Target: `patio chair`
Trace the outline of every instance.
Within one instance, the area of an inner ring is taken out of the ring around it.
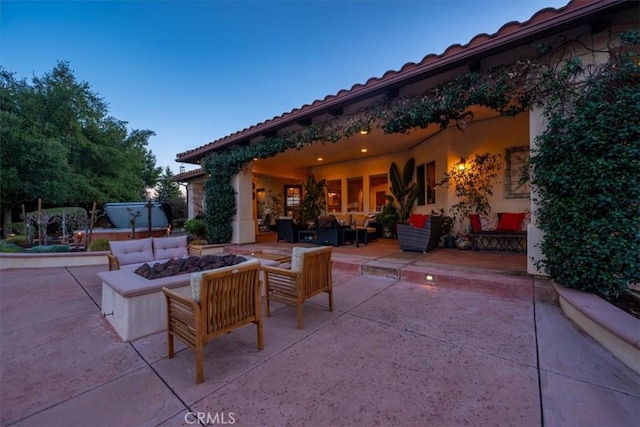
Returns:
[[[318,217],[318,223],[316,244],[325,245],[340,246],[344,244],[342,229],[335,216],[331,215],[323,216]]]
[[[413,225],[405,224],[398,224],[396,230],[399,244],[401,251],[406,251],[427,252],[432,250],[437,247],[441,232],[442,218],[438,216],[430,215],[425,222],[423,227],[417,227]]]
[[[270,317],[270,301],[275,301],[297,307],[297,329],[303,329],[303,319],[302,308],[304,301],[322,292],[328,293],[329,311],[333,312],[333,296],[331,266],[332,247],[328,246],[310,248],[294,247],[292,252],[291,269],[285,269],[278,267],[263,266],[264,277],[266,290],[266,300],[267,316]]]
[[[168,358],[174,357],[174,336],[181,340],[196,353],[196,384],[204,382],[203,365],[203,346],[213,339],[250,323],[257,324],[257,345],[259,350],[263,350],[263,327],[261,314],[259,276],[260,261],[256,259],[209,272],[191,274],[191,297],[186,297],[166,288],[162,289],[167,301],[167,320]]]
[[[277,240],[278,242],[283,240],[287,242],[292,243],[298,242],[298,232],[299,228],[295,221],[292,217],[281,217],[276,219]]]

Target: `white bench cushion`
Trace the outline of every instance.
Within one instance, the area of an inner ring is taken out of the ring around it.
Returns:
[[[154,258],[156,261],[184,257],[188,256],[187,245],[187,238],[186,234],[181,236],[169,237],[153,238],[153,244]]]
[[[112,254],[116,256],[121,266],[136,263],[154,262],[154,256],[152,246],[152,238],[144,238],[146,239],[141,239],[122,241],[111,241],[110,246]]]

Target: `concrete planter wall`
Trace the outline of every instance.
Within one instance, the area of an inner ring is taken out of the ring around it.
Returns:
[[[607,349],[626,365],[640,375],[640,320],[627,313],[593,294],[563,287],[553,282],[554,289],[558,292],[560,308],[576,325]]]

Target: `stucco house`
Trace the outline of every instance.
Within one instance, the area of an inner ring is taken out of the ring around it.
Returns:
[[[490,201],[493,212],[531,212],[532,219],[527,231],[529,274],[537,274],[533,261],[541,256],[536,244],[544,237],[535,224],[536,205],[527,184],[521,185],[518,178],[529,151],[545,126],[542,110],[537,104],[506,112],[514,104],[508,100],[500,106],[471,104],[459,111],[443,113],[436,123],[392,127],[386,118],[408,102],[434,102],[438,95],[434,90],[469,73],[482,76],[483,71],[501,68],[515,70],[518,64],[530,64],[540,57],[535,45],[558,46],[559,40],[570,48],[555,56],[557,60],[571,55],[580,57],[583,62],[607,61],[607,47],[622,31],[639,28],[639,3],[634,1],[606,0],[595,1],[575,0],[558,9],[548,8],[535,13],[527,22],[508,22],[493,34],[479,34],[463,45],[452,45],[440,54],[429,54],[417,63],[407,63],[400,68],[338,92],[204,145],[177,154],[177,162],[199,164],[212,154],[255,147],[307,132],[297,147],[273,155],[257,156],[241,165],[231,180],[236,196],[237,212],[232,222],[233,230],[231,243],[247,243],[255,241],[265,196],[278,195],[282,201],[282,214],[294,214],[301,195],[301,185],[311,173],[318,179],[326,179],[328,184],[327,212],[350,212],[367,214],[381,210],[389,185],[389,167],[392,161],[401,166],[410,158],[415,158],[417,179],[422,183],[422,190],[413,212],[426,213],[442,208],[446,211],[457,201],[451,189],[434,184],[455,165],[478,154],[488,152],[499,155],[504,163]],[[189,219],[206,210],[203,188],[208,176],[203,168],[178,174],[173,179],[187,184]],[[330,141],[317,141],[309,135],[310,129],[323,129],[323,135],[331,135]]]

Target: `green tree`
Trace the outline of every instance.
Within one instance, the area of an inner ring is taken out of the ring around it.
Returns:
[[[184,197],[177,183],[173,181],[173,173],[168,165],[159,180],[156,188],[157,192],[156,201],[168,203],[171,207],[172,213],[174,219],[180,219],[185,218],[186,202]]]
[[[127,122],[108,116],[108,105],[91,88],[88,83],[77,81],[67,62],[59,62],[52,70],[40,77],[33,77],[31,81],[15,79],[14,74],[0,67],[0,167],[0,199],[6,223],[11,221],[11,215],[22,203],[31,211],[39,197],[45,206],[60,205],[79,205],[90,206],[92,202],[145,200],[147,187],[154,187],[162,169],[155,166],[155,157],[148,148],[148,139],[155,134],[149,130],[127,130]]]

